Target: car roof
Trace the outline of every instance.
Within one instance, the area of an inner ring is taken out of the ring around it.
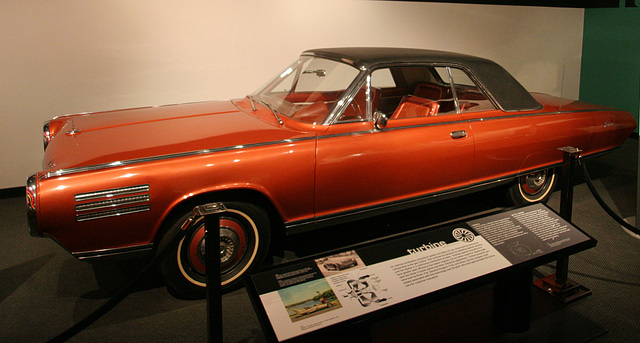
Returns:
[[[499,65],[491,60],[464,54],[443,51],[419,49],[399,48],[350,47],[342,48],[329,48],[306,50],[302,55],[311,55],[341,61],[362,70],[372,70],[378,68],[401,64],[439,64],[462,67],[470,72],[499,107],[502,111],[515,111],[536,110],[542,107],[531,95],[512,75]]]

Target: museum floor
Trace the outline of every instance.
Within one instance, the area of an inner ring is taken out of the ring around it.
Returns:
[[[529,333],[492,336],[487,328],[491,314],[491,284],[371,325],[371,337],[373,342],[448,342],[457,341],[552,342],[572,341],[592,329],[605,328],[609,332],[596,338],[593,342],[635,342],[640,338],[640,240],[630,237],[599,206],[581,181],[574,189],[573,223],[598,240],[597,247],[570,257],[570,278],[592,289],[592,295],[566,306],[562,305],[541,292],[535,290],[532,329]],[[45,342],[80,320],[103,303],[143,266],[144,261],[111,262],[94,265],[76,260],[51,240],[30,237],[25,218],[23,197],[0,199],[0,342]],[[110,312],[75,337],[69,342],[205,342],[207,338],[205,301],[185,301],[174,298],[167,291],[158,276],[150,279]],[[492,211],[501,206],[501,193],[494,190],[446,201],[433,205],[334,228],[325,231],[291,237],[286,244],[285,260],[340,247],[321,237],[340,237],[341,242],[347,244],[401,231],[459,219],[481,212]],[[625,217],[635,216],[638,139],[629,139],[621,149],[587,162],[590,173],[603,198]],[[225,342],[265,342],[260,326],[244,288],[223,296],[224,322]],[[555,192],[548,204],[553,209],[559,209],[559,192]],[[538,268],[536,275],[552,273],[549,265]]]

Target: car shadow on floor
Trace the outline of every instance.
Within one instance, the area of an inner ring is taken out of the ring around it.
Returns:
[[[58,284],[58,297],[76,297],[89,300],[89,299],[98,300],[110,298],[131,281],[148,263],[151,259],[128,259],[105,261],[99,261],[87,262],[69,258],[62,264]],[[144,291],[164,286],[164,282],[158,272],[154,268],[139,282],[134,287],[132,293]]]
[[[46,266],[56,254],[54,253],[49,253],[49,254],[36,258],[30,260],[8,268],[0,270],[0,280],[4,280],[0,284],[0,304],[18,289],[22,285],[26,282],[35,274]]]

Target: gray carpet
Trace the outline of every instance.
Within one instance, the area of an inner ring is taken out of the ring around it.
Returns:
[[[93,265],[76,260],[50,239],[30,238],[25,218],[23,197],[0,198],[0,342],[44,342],[62,332],[99,306],[140,269],[145,261],[112,262]],[[570,258],[570,277],[593,290],[593,295],[569,305],[567,309],[610,331],[594,342],[638,342],[640,334],[640,241],[629,236],[599,207],[584,184],[580,183],[575,188],[573,218],[575,224],[598,240],[598,246]],[[171,297],[157,275],[150,278],[113,310],[69,342],[206,342],[205,301],[186,301]],[[499,207],[494,190],[419,209],[386,216],[330,229],[336,232],[355,232],[354,236],[344,235],[344,242],[350,244],[364,238],[369,239],[386,233],[428,225]],[[621,149],[588,162],[589,170],[604,198],[625,217],[634,216],[636,199],[637,139],[629,139]],[[225,342],[265,342],[259,323],[244,289],[223,295]],[[319,252],[325,247],[313,247],[307,243],[315,241],[312,233],[306,236],[294,236],[287,243],[287,259]],[[376,324],[377,332],[393,332],[393,341],[397,343],[409,340],[411,329],[396,330],[399,321],[408,321],[401,316]],[[454,299],[417,310],[411,316],[416,317],[433,309],[455,307]],[[555,192],[548,205],[558,210],[559,192]],[[453,201],[465,203],[465,211],[451,210]],[[505,339],[521,342],[529,341],[526,334]],[[428,322],[413,330],[421,330],[440,323]],[[552,273],[552,268],[544,266],[537,270],[545,274]],[[374,334],[373,341],[385,341],[384,334]],[[554,314],[541,311],[537,316],[550,318]],[[461,296],[472,297],[473,292]]]

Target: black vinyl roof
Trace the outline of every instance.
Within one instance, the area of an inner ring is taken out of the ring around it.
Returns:
[[[503,111],[513,111],[536,110],[542,107],[531,95],[514,77],[498,64],[492,61],[474,56],[450,52],[431,50],[399,48],[376,48],[355,47],[351,48],[331,48],[307,50],[302,55],[310,55],[337,60],[350,64],[359,69],[373,70],[379,67],[386,67],[399,64],[440,64],[452,66],[460,66],[469,71],[489,94]]]

